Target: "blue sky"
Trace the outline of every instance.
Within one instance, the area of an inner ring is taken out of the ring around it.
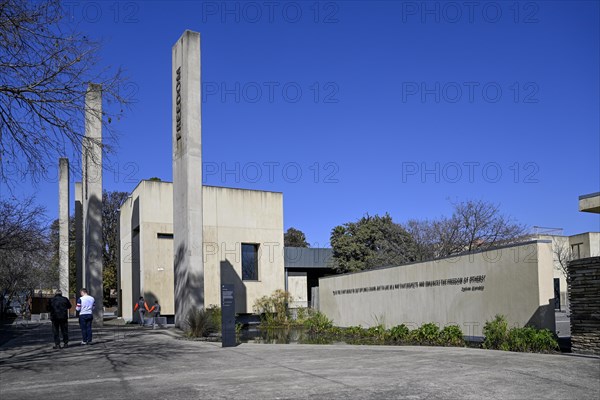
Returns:
[[[203,124],[203,157],[205,164],[204,184],[284,192],[284,226],[302,229],[313,246],[327,245],[332,227],[371,214],[390,213],[397,223],[412,218],[434,218],[451,213],[451,201],[481,199],[500,204],[501,210],[528,226],[563,227],[566,234],[600,230],[600,216],[578,212],[578,195],[600,191],[600,55],[599,1],[478,2],[471,7],[462,2],[321,1],[233,2],[210,1],[82,2],[66,2],[72,21],[90,36],[105,41],[102,55],[105,66],[124,67],[131,79],[137,102],[125,119],[116,123],[121,135],[118,151],[110,157],[113,171],[104,173],[105,189],[131,191],[140,179],[155,177],[171,181],[171,47],[186,28],[202,33]],[[57,215],[57,182],[51,175],[36,185],[21,181],[21,193],[35,193],[52,218]]]

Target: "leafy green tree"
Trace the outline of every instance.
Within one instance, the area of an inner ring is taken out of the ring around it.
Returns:
[[[383,216],[366,216],[355,222],[351,222],[335,227],[331,234],[331,242],[336,271],[341,273],[365,270],[387,266],[398,265],[416,260],[416,245],[410,234],[399,225],[393,222],[391,216],[387,213]]]
[[[291,227],[284,233],[284,247],[310,247],[309,243],[306,240],[305,234],[301,231],[292,227]]]

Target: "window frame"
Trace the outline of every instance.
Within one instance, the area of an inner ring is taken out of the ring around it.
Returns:
[[[247,282],[256,282],[260,281],[259,266],[259,254],[260,244],[258,243],[246,242],[242,242],[240,247],[241,261],[241,275],[242,281]],[[245,271],[248,270],[244,268],[244,246],[252,246],[254,249],[255,258],[254,256],[254,266],[255,276],[251,278],[245,278]]]

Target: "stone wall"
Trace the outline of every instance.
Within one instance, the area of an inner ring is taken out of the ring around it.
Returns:
[[[590,257],[569,262],[568,267],[570,279],[569,280],[569,286],[570,312],[572,351],[576,353],[595,354],[600,355],[600,257]]]

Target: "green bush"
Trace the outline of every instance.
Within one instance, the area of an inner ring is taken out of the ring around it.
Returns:
[[[270,296],[264,296],[256,300],[253,307],[255,313],[259,314],[261,318],[261,324],[265,326],[274,327],[282,327],[289,326],[292,322],[289,312],[288,307],[289,302],[292,301],[292,297],[289,293],[282,290],[277,290]]]
[[[508,325],[506,319],[503,315],[496,315],[493,321],[486,321],[483,330],[484,337],[483,348],[488,349],[508,350],[507,337],[508,339]]]
[[[352,326],[348,327],[343,330],[344,335],[349,337],[352,338],[360,338],[365,336],[365,329],[360,325],[356,326]]]
[[[373,326],[366,329],[365,336],[374,341],[378,343],[381,343],[385,341],[388,336],[388,333],[385,327],[385,326],[380,324],[380,325]]]
[[[483,332],[485,336],[483,344],[483,347],[487,349],[496,349],[508,351],[525,352],[548,352],[558,350],[558,343],[554,334],[550,331],[546,329],[539,330],[533,327],[514,328],[508,329],[508,325],[505,317],[501,315],[497,315],[493,321],[488,321],[484,326]]]
[[[301,324],[303,324],[310,316],[310,309],[304,307],[300,307],[296,309],[296,323]]]
[[[559,350],[559,346],[556,337],[554,333],[547,329],[543,329],[541,330],[537,330],[531,347],[531,350],[535,352],[546,352],[555,351]]]
[[[463,335],[462,331],[460,327],[456,325],[450,325],[445,327],[444,327],[440,333],[440,343],[446,346],[464,346],[464,342]]]
[[[312,333],[320,333],[330,331],[333,327],[333,322],[322,313],[316,310],[309,313],[309,317],[304,320],[303,325]]]
[[[190,310],[186,319],[187,324],[188,328],[186,332],[188,336],[193,337],[204,337],[208,336],[212,333],[218,332],[218,328],[214,325],[213,318],[211,315],[211,313],[204,309],[193,309]]]
[[[406,341],[409,337],[410,331],[408,327],[407,327],[403,324],[402,324],[391,328],[388,332],[388,335],[389,339],[395,342],[401,342]]]
[[[436,324],[432,323],[427,323],[416,329],[410,332],[410,339],[415,342],[421,344],[425,344],[434,345],[439,343],[440,339],[440,332],[439,328]]]
[[[558,349],[558,344],[552,332],[546,329],[538,330],[532,327],[524,327],[522,328],[513,328],[509,330],[507,341],[509,350],[520,352],[548,352]]]
[[[506,342],[510,351],[525,352],[529,350],[535,331],[532,328],[527,327],[523,328],[513,328],[508,331],[507,338]]]
[[[219,306],[215,305],[210,305],[206,310],[209,316],[212,326],[219,332],[221,331],[222,323],[222,314],[221,309]]]

